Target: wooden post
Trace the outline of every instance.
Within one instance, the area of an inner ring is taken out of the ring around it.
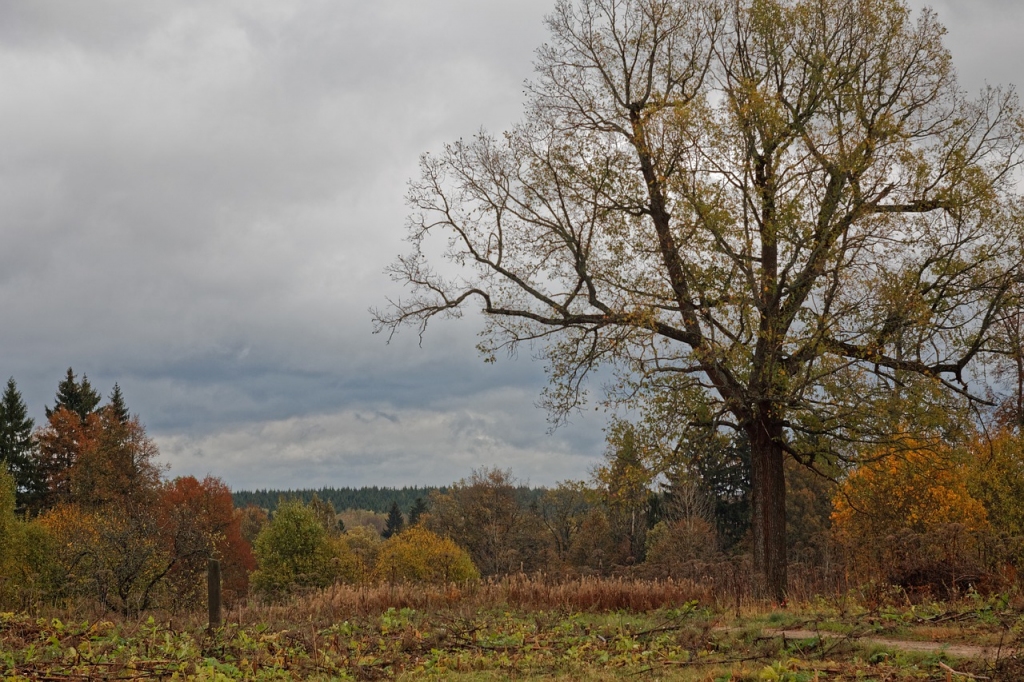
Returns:
[[[219,561],[211,558],[208,563],[208,595],[209,617],[209,630],[222,626],[221,589],[221,574]]]

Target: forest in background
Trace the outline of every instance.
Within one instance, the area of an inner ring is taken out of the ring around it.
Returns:
[[[201,601],[209,558],[222,562],[227,603],[288,600],[297,594],[341,584],[462,583],[526,574],[554,582],[590,577],[686,580],[722,600],[750,596],[751,518],[750,449],[742,438],[714,434],[694,450],[669,452],[644,424],[616,420],[609,430],[604,462],[589,481],[565,481],[549,488],[528,488],[508,470],[483,467],[446,487],[343,489],[282,493],[240,493],[237,499],[218,478],[170,477],[138,417],[131,416],[117,385],[106,402],[69,368],[43,426],[34,427],[12,379],[0,403],[0,541],[0,608],[27,608],[77,601],[128,615],[152,609],[189,610]],[[791,597],[895,589],[914,600],[1016,589],[1024,554],[1024,441],[1015,416],[940,449],[908,440],[897,450],[882,448],[859,464],[817,472],[792,461],[787,467],[787,560],[792,570],[786,593]]]
[[[445,487],[432,486],[390,487],[366,486],[358,488],[344,487],[325,487],[317,489],[276,490],[272,489],[259,489],[252,491],[232,491],[235,506],[242,507],[253,505],[271,512],[275,510],[279,501],[283,499],[297,499],[306,504],[315,497],[330,503],[339,511],[350,509],[385,513],[396,502],[405,513],[412,509],[417,499],[426,499],[435,491],[442,493],[446,491]]]
[[[336,510],[363,510],[379,513],[387,513],[395,502],[406,515],[415,505],[417,500],[428,500],[433,493],[444,494],[449,490],[448,486],[413,486],[393,487],[366,486],[357,488],[347,487],[325,487],[317,489],[301,489],[291,490],[259,489],[252,491],[232,491],[235,506],[242,507],[253,505],[272,513],[282,499],[296,499],[306,503],[310,502],[314,496],[321,500],[331,503]],[[517,495],[522,503],[531,504],[540,498],[546,489],[541,487],[517,486]]]

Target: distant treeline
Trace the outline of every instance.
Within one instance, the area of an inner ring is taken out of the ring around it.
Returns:
[[[358,488],[351,487],[291,490],[276,490],[236,491],[232,493],[235,506],[241,508],[253,505],[271,512],[275,510],[280,499],[298,499],[308,504],[314,494],[321,500],[330,502],[338,512],[348,509],[367,510],[380,513],[387,513],[393,502],[397,502],[401,510],[407,515],[418,497],[428,504],[432,492],[437,491],[443,494],[448,492],[448,486],[403,487],[399,488],[371,486]],[[544,492],[544,488],[518,487],[517,496],[521,504],[528,505],[538,500]]]
[[[329,501],[338,512],[347,509],[360,509],[383,513],[387,512],[393,502],[397,502],[405,514],[414,505],[417,498],[422,498],[425,503],[433,491],[447,492],[447,487],[409,487],[395,488],[374,486],[370,487],[353,488],[352,487],[291,490],[275,490],[237,491],[233,492],[234,503],[237,508],[252,505],[274,512],[280,499],[298,499],[307,504],[315,494],[321,501]]]

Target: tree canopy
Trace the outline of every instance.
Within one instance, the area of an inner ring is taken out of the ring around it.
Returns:
[[[524,342],[537,343],[552,370],[545,401],[559,419],[585,399],[587,377],[594,368],[609,363],[621,372],[608,397],[657,410],[680,433],[693,428],[739,430],[750,444],[751,504],[755,587],[760,594],[782,600],[786,588],[785,457],[814,468],[816,461],[855,457],[864,443],[879,448],[938,437],[949,416],[982,399],[973,368],[1006,351],[995,329],[1021,275],[1021,201],[1014,188],[1021,159],[1022,121],[1014,92],[990,86],[971,98],[958,85],[940,22],[929,9],[915,16],[900,0],[559,0],[547,21],[551,40],[539,49],[522,123],[498,137],[483,132],[424,156],[409,193],[411,251],[389,269],[413,294],[374,314],[378,330],[393,332],[402,323],[424,328],[433,317],[459,316],[466,305],[481,305],[487,319],[482,351],[491,358]],[[446,249],[444,267],[430,257],[435,239]]]

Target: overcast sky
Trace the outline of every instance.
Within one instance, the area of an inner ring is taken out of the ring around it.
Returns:
[[[588,411],[552,434],[536,402],[544,381],[543,367],[527,355],[486,366],[474,351],[479,319],[434,323],[420,348],[411,329],[389,344],[371,333],[370,308],[397,291],[382,271],[403,250],[406,182],[415,174],[419,154],[483,128],[498,132],[520,118],[523,81],[531,76],[533,52],[546,38],[542,20],[554,0],[495,2],[476,0],[91,0],[6,0],[0,9],[0,375],[13,375],[38,422],[69,364],[106,394],[116,380],[158,444],[172,475],[220,475],[232,488],[448,484],[480,466],[499,466],[536,485],[586,477],[603,452],[604,411]],[[1024,51],[1017,34],[1024,23],[1024,4],[1016,0],[949,0],[932,4],[949,30],[948,41],[964,85],[975,90],[984,82],[1021,85]]]

